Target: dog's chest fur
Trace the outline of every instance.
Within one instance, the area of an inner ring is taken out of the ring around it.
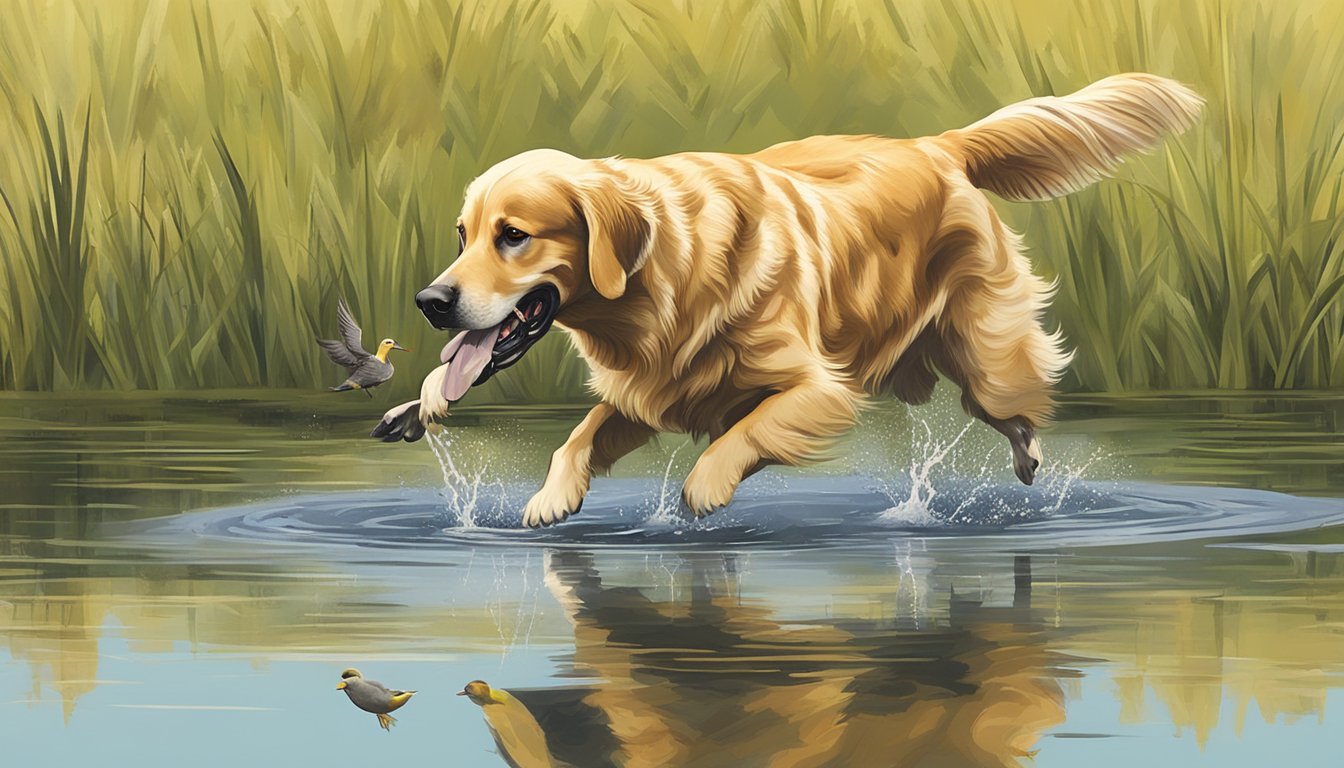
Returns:
[[[771,393],[766,383],[771,376],[750,373],[758,369],[751,351],[730,333],[716,335],[697,347],[687,360],[678,360],[677,354],[682,348],[674,348],[646,357],[622,354],[593,335],[569,327],[576,348],[591,368],[590,386],[601,399],[615,407],[628,418],[665,432],[682,432],[717,437]]]

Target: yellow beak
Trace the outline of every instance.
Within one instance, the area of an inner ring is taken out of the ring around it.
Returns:
[[[337,684],[336,689],[339,690],[346,689],[347,685],[345,681],[341,681],[341,682]]]

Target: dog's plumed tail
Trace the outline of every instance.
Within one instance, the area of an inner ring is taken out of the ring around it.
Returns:
[[[1019,201],[1043,200],[1074,192],[1105,177],[1127,154],[1151,150],[1167,135],[1184,131],[1196,121],[1204,102],[1194,91],[1172,80],[1148,74],[1136,73],[1110,76],[1068,96],[1035,98],[1012,104],[963,129],[946,132],[940,138],[963,158],[970,182],[1004,198]]]

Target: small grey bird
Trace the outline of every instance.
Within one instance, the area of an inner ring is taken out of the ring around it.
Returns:
[[[362,347],[362,330],[355,321],[345,300],[341,297],[338,301],[338,317],[341,340],[331,340],[317,339],[317,343],[321,346],[332,361],[346,368],[349,372],[348,378],[338,386],[332,387],[333,392],[355,389],[365,390],[371,398],[373,393],[366,391],[387,381],[394,375],[394,367],[386,361],[389,353],[392,349],[408,351],[389,337],[380,342],[377,353],[371,354]]]
[[[375,714],[381,727],[388,731],[396,721],[389,713],[398,709],[407,703],[417,691],[390,690],[379,682],[365,679],[357,669],[350,668],[342,671],[342,680],[337,686],[337,690],[344,690],[351,702],[364,711]]]

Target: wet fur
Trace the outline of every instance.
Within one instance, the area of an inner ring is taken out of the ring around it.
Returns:
[[[463,221],[477,244],[504,221],[530,227],[536,238],[525,258],[509,263],[472,248],[442,276],[484,304],[503,306],[541,279],[559,286],[564,306],[557,317],[592,370],[591,387],[602,400],[555,454],[545,485],[524,511],[526,524],[550,524],[577,510],[592,476],[660,431],[706,435],[712,442],[685,482],[683,501],[698,515],[727,504],[741,479],[769,463],[799,464],[823,457],[834,439],[852,425],[866,397],[886,393],[913,404],[927,402],[939,372],[961,386],[965,408],[1009,437],[1018,477],[1030,484],[1041,456],[1034,430],[1052,414],[1051,389],[1070,359],[1058,333],[1046,333],[1040,322],[1051,288],[1031,271],[1018,236],[1003,223],[979,186],[1016,200],[1064,194],[1099,178],[1125,153],[1146,148],[1193,123],[1202,102],[1180,84],[1144,74],[1111,77],[1071,96],[1015,104],[965,129],[911,141],[870,136],[821,136],[780,144],[751,155],[686,153],[651,159],[584,160],[547,149],[525,153],[495,166],[469,188]]]

